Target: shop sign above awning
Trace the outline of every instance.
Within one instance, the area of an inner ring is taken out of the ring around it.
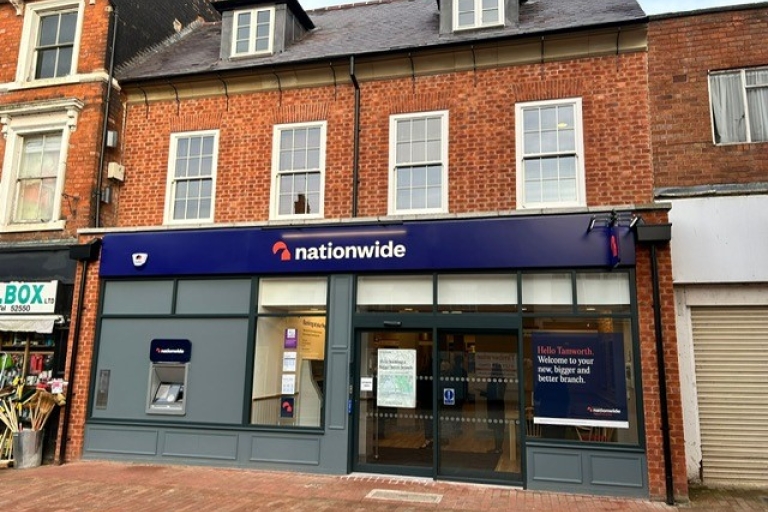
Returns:
[[[55,324],[63,320],[62,315],[28,315],[22,316],[18,315],[0,315],[0,331],[7,332],[24,332],[47,333],[51,333]]]
[[[55,311],[58,280],[48,282],[0,282],[0,315],[53,313]]]

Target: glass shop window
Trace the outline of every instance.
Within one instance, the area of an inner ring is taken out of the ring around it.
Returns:
[[[576,284],[577,306],[579,312],[608,314],[615,313],[630,313],[630,297],[629,276],[625,273],[610,273],[597,272],[593,273],[576,273]]]
[[[433,300],[433,281],[432,276],[418,275],[414,276],[362,276],[357,279],[357,313],[384,312],[397,312],[401,313],[432,312]]]
[[[573,305],[572,280],[570,273],[544,273],[540,274],[522,274],[522,307],[524,313],[559,312],[571,312]]]
[[[591,318],[559,317],[525,318],[523,326],[523,360],[526,430],[528,438],[537,437],[581,442],[638,444],[638,400],[634,370],[631,319],[604,317]]]
[[[259,287],[253,385],[250,423],[257,425],[304,427],[321,427],[323,417],[328,287],[326,278],[270,278],[260,280]]]
[[[438,311],[445,313],[507,313],[517,311],[517,277],[513,274],[457,274],[455,275],[439,275],[437,283],[438,288],[437,297]]]

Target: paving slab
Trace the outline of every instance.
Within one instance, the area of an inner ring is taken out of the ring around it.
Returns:
[[[0,509],[17,512],[37,511],[58,512],[125,512],[129,511],[196,512],[211,511],[224,512],[276,511],[299,512],[356,512],[361,511],[384,512],[453,511],[479,512],[550,511],[586,512],[619,511],[639,512],[650,511],[714,511],[723,512],[768,511],[767,491],[706,492],[693,490],[691,502],[672,506],[646,500],[531,491],[510,487],[437,481],[426,479],[363,474],[341,476],[182,465],[157,465],[100,461],[77,461],[62,465],[48,465],[24,469],[0,469]]]

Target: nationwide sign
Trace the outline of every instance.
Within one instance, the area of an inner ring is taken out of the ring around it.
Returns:
[[[280,253],[281,261],[288,261],[292,259],[301,261],[324,260],[382,259],[393,258],[404,258],[406,254],[406,247],[391,240],[382,242],[376,239],[372,244],[362,245],[336,245],[332,242],[316,246],[297,246],[293,255],[285,242],[281,241],[274,244],[272,249],[273,253]]]
[[[0,314],[28,314],[53,313],[55,309],[58,281],[53,281],[49,282],[10,282],[0,283]]]
[[[152,339],[150,345],[150,359],[152,362],[177,363],[188,363],[191,359],[191,344],[190,340],[184,339]]]
[[[622,266],[633,266],[635,261],[635,239],[629,228],[621,227],[612,232],[618,242],[611,245],[607,230],[588,230],[592,216],[588,214],[574,214],[461,220],[413,221],[391,224],[314,226],[297,228],[228,228],[204,230],[161,231],[105,234],[99,273],[103,277],[136,277],[184,275],[224,275],[404,271],[461,270],[484,270],[519,268],[613,268],[618,260]],[[135,255],[144,255],[142,265],[135,265]]]

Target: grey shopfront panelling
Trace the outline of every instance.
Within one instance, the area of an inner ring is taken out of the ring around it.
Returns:
[[[260,431],[256,429],[242,430],[242,410],[245,375],[245,355],[251,339],[247,319],[191,319],[105,318],[102,323],[97,370],[111,370],[108,405],[105,409],[93,408],[92,417],[98,422],[86,426],[84,457],[130,460],[181,461],[273,469],[290,469],[342,474],[347,472],[349,440],[348,394],[354,278],[344,275],[330,277],[327,331],[328,338],[324,392],[324,431]],[[189,368],[186,416],[164,416],[145,413],[149,363],[149,343],[152,338],[183,338],[192,341],[192,357]],[[114,296],[111,310],[116,314],[137,309],[127,298]],[[201,428],[187,423],[237,424],[240,430]],[[176,425],[125,424],[125,420],[173,421]],[[118,288],[123,293],[143,294],[152,287]],[[200,304],[193,299],[176,305],[190,311]],[[234,281],[229,283],[242,298],[241,288]],[[215,286],[220,281],[210,281],[207,286]],[[198,280],[192,287],[203,286]]]
[[[242,280],[179,280],[178,287],[176,309],[176,314],[203,314],[207,315],[220,314],[248,314],[250,304],[251,280],[240,279]]]
[[[106,285],[103,300],[103,314],[137,315],[141,314],[154,315],[171,314],[173,291],[173,283],[169,281],[143,281],[141,282],[111,282]]]
[[[329,352],[326,357],[325,422],[326,428],[320,444],[320,464],[326,472],[343,474],[347,472],[347,462],[349,443],[348,431],[349,421],[348,403],[350,378],[349,373],[351,346],[351,335],[354,278],[350,275],[331,276],[328,327],[328,342]]]
[[[267,435],[263,436],[253,435],[250,461],[274,464],[297,464],[315,466],[319,466],[321,462],[321,439],[316,437],[306,437],[281,435]]]
[[[182,421],[240,425],[242,421],[242,409],[246,366],[244,357],[248,338],[248,319],[150,319],[104,319],[102,323],[98,359],[96,371],[110,370],[110,381],[106,408],[93,408],[92,418],[129,420],[166,419],[161,415],[146,414],[150,360],[150,343],[152,339],[189,339],[192,347],[185,394],[186,412]]]
[[[163,437],[161,455],[165,457],[180,457],[194,459],[217,460],[226,460],[233,461],[237,460],[238,444],[238,433],[204,433],[184,431],[169,431]]]
[[[326,473],[334,471],[334,465],[321,465],[321,454],[325,438],[319,433],[288,433],[233,431],[194,428],[117,425],[87,425],[86,430],[86,444],[83,456],[87,459],[136,460],[158,462],[167,461],[175,463],[210,464],[225,466]],[[341,457],[345,454],[339,453],[334,457]]]
[[[647,463],[644,453],[633,450],[593,449],[585,448],[575,449],[552,447],[529,446],[526,450],[527,470],[527,489],[537,490],[582,493],[586,494],[632,496],[647,498],[649,494],[646,469]]]
[[[127,458],[136,457],[155,457],[158,452],[158,438],[159,434],[156,429],[139,429],[116,426],[91,425],[86,428],[86,437],[85,456],[98,454],[123,455]]]

